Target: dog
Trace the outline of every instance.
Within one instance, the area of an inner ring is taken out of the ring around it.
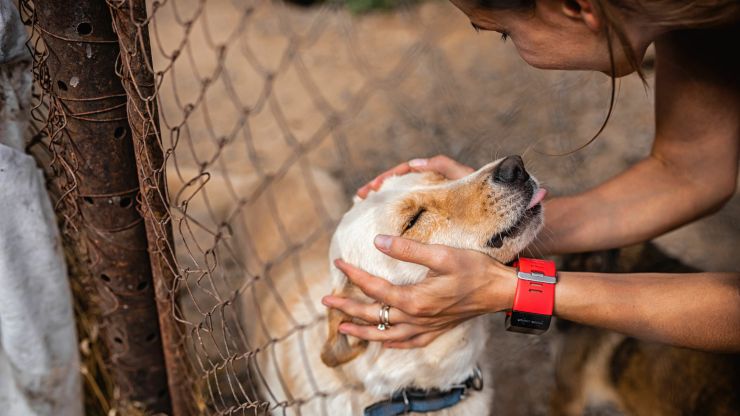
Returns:
[[[204,174],[194,170],[168,175],[174,202],[189,200],[189,212],[197,216],[198,223],[216,225],[227,222],[233,231],[233,251],[240,255],[247,277],[239,298],[241,328],[246,330],[249,372],[238,376],[258,386],[260,397],[273,414],[334,415],[361,414],[364,408],[388,398],[400,389],[414,387],[441,390],[468,377],[478,363],[483,369],[484,390],[471,392],[458,405],[433,414],[448,415],[490,415],[492,394],[487,357],[481,357],[485,317],[477,318],[449,332],[426,348],[411,350],[387,350],[338,333],[336,327],[349,318],[335,310],[326,311],[319,299],[330,292],[369,301],[330,264],[338,256],[398,285],[424,280],[426,271],[418,266],[397,262],[379,253],[371,243],[376,233],[395,234],[426,242],[434,242],[481,251],[505,262],[534,238],[542,221],[536,205],[528,215],[533,217],[525,227],[516,227],[516,233],[501,229],[522,216],[521,207],[537,184],[529,179],[519,184],[497,184],[495,177],[504,160],[499,160],[458,181],[448,181],[432,174],[414,174],[391,178],[378,191],[348,210],[348,200],[338,182],[322,170],[298,166],[269,179],[250,174]],[[551,411],[555,415],[606,414],[664,415],[683,414],[733,414],[740,407],[740,362],[738,355],[712,354],[641,341],[604,330],[576,325],[563,329],[562,321],[558,321],[561,343],[555,370],[556,390],[552,396]],[[693,272],[660,256],[658,260],[648,245],[621,252],[568,256],[561,269],[606,272],[638,272],[647,270],[673,272]],[[431,206],[458,214],[464,209],[461,221],[439,221],[421,210]],[[194,239],[201,241],[219,233],[210,231]],[[232,382],[221,382],[220,390],[235,389]],[[254,401],[256,392],[249,389],[249,397]],[[519,164],[509,161],[509,169]],[[176,180],[178,176],[194,180]]]
[[[327,310],[319,303],[322,296],[332,293],[366,302],[372,301],[349,282],[331,261],[338,258],[398,285],[415,284],[427,278],[428,269],[419,265],[398,261],[379,252],[372,244],[376,234],[398,235],[418,241],[480,251],[502,262],[509,262],[534,239],[542,225],[541,192],[537,180],[527,173],[520,157],[514,156],[498,160],[459,180],[448,180],[434,173],[414,173],[387,179],[378,191],[355,203],[341,218],[332,236],[319,210],[329,217],[346,209],[345,199],[338,184],[325,173],[311,169],[285,174],[273,193],[245,211],[243,218],[248,237],[243,243],[245,254],[257,259],[250,264],[255,276],[239,298],[249,346],[253,378],[258,381],[264,399],[270,400],[273,414],[338,415],[362,414],[364,409],[408,391],[443,394],[480,374],[484,383],[465,390],[464,399],[455,405],[434,413],[441,415],[489,415],[493,395],[487,363],[490,358],[481,356],[487,339],[485,317],[474,318],[450,330],[424,348],[405,350],[383,348],[380,343],[370,343],[339,333],[337,327],[351,318],[336,310]]]
[[[717,354],[677,347],[633,338],[613,332],[559,320],[557,326],[560,337],[555,372],[556,388],[552,395],[551,410],[552,415],[574,416],[585,414],[605,414],[604,410],[611,409],[610,414],[627,414],[639,416],[702,415],[737,415],[740,407],[740,354]],[[698,271],[664,254],[654,245],[647,243],[621,249],[564,256],[563,270],[614,273],[664,272],[671,273],[689,273]]]

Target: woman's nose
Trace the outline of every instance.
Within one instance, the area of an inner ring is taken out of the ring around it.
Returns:
[[[512,156],[508,156],[497,165],[493,173],[493,178],[494,182],[505,184],[520,184],[525,182],[529,179],[529,175],[525,169],[524,164],[521,157],[517,155]]]

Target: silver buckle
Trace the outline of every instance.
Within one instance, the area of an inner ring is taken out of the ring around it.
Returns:
[[[557,284],[557,276],[547,276],[541,273],[537,272],[525,273],[527,272],[517,271],[518,278],[531,281],[543,283],[553,284]]]

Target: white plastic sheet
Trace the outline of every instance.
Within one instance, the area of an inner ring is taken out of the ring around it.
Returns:
[[[44,184],[43,176],[33,158],[23,152],[24,136],[27,126],[31,78],[28,52],[24,46],[26,34],[14,5],[10,0],[0,0],[0,414],[10,416],[77,416],[83,414],[78,354],[71,295],[54,214]]]

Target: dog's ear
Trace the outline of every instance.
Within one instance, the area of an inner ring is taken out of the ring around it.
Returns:
[[[321,359],[326,366],[331,367],[335,367],[351,361],[366,350],[368,343],[367,341],[339,333],[338,328],[341,323],[346,322],[351,322],[352,318],[348,315],[338,310],[330,309],[328,313],[329,331],[328,338],[321,351]]]
[[[345,334],[341,334],[338,329],[339,325],[344,322],[366,323],[353,318],[341,311],[336,309],[329,309],[328,316],[328,337],[321,351],[321,358],[325,365],[329,367],[335,367],[348,362],[354,359],[366,350],[368,342]],[[349,282],[345,282],[345,286],[336,294],[339,296],[357,299],[365,296],[362,292]]]

